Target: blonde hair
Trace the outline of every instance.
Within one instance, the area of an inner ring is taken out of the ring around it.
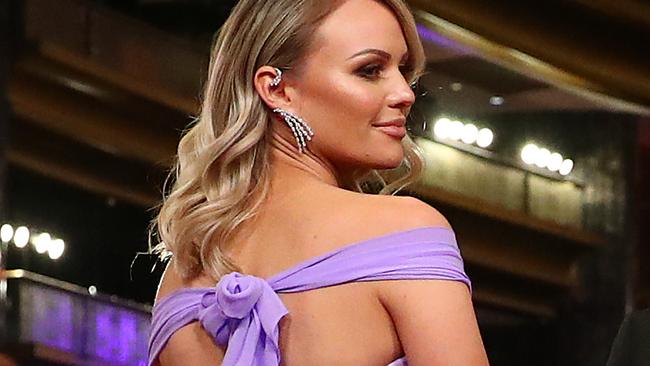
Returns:
[[[221,243],[226,243],[240,225],[256,215],[267,194],[270,182],[269,141],[271,114],[254,88],[253,79],[258,68],[267,65],[288,69],[295,67],[306,54],[313,34],[324,18],[340,6],[343,1],[303,0],[240,0],[220,30],[212,49],[207,79],[204,86],[200,115],[180,141],[175,166],[169,178],[176,176],[170,192],[164,200],[150,231],[150,245],[157,231],[159,243],[152,251],[159,253],[173,253],[175,269],[184,279],[190,279],[202,273],[216,279],[227,273],[238,270],[237,266],[222,252]],[[401,166],[391,171],[373,171],[355,180],[354,189],[361,192],[366,187],[374,187],[379,194],[393,194],[418,178],[423,168],[423,160],[414,142],[408,136],[403,139],[405,157]],[[413,17],[402,0],[383,0],[393,10],[403,30],[409,51],[410,71],[406,78],[411,82],[416,81],[424,70],[425,59]]]

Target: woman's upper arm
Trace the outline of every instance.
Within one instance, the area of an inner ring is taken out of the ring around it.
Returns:
[[[158,365],[163,366],[189,365],[206,366],[211,366],[218,365],[223,359],[223,351],[215,345],[214,341],[198,322],[192,322],[176,331],[171,337],[158,356]],[[208,278],[200,277],[190,282],[182,280],[173,267],[170,261],[166,268],[161,280],[156,297],[156,302],[181,288],[188,287],[208,287],[211,281]]]
[[[450,280],[400,280],[386,282],[380,291],[380,299],[391,315],[404,351],[410,366],[444,366],[488,365],[487,359],[472,304],[470,292],[464,283]]]
[[[460,281],[442,280],[399,280],[385,282],[380,287],[380,299],[389,312],[394,322],[402,346],[410,366],[463,366],[470,365],[474,366],[489,365],[482,341],[472,303],[471,294],[466,284]],[[408,197],[405,201],[408,207],[403,208],[400,212],[408,212],[407,219],[419,226],[450,227],[449,223],[443,215],[425,202],[415,198]]]

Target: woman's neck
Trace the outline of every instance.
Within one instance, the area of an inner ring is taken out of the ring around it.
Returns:
[[[284,136],[274,132],[272,135],[270,150],[270,159],[272,175],[272,182],[282,184],[286,184],[288,187],[300,184],[322,184],[337,187],[343,187],[345,180],[331,163],[319,157],[310,151],[303,153],[299,152],[293,144]]]

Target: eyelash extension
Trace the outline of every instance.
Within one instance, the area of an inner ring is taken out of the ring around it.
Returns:
[[[383,71],[383,66],[379,64],[370,64],[362,67],[358,70],[358,74],[362,77],[371,80],[378,78],[379,75],[377,75],[376,71]]]
[[[376,73],[378,71],[380,72],[384,70],[384,66],[380,64],[369,64],[359,69],[359,75],[367,79],[375,79],[379,77]],[[400,72],[405,76],[412,71],[411,65],[400,65],[399,68]]]

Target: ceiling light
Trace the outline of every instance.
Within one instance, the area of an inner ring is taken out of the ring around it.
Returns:
[[[463,133],[464,125],[463,123],[457,120],[455,120],[450,122],[450,130],[448,138],[452,140],[456,141],[460,139]]]
[[[50,233],[44,232],[35,237],[33,241],[34,247],[37,253],[42,254],[43,254],[47,251],[50,246],[50,243],[52,240]]]
[[[547,167],[550,171],[554,172],[558,171],[561,167],[563,160],[563,158],[561,154],[557,153],[552,153],[549,160]]]
[[[50,241],[49,247],[47,249],[49,257],[54,260],[60,258],[63,253],[65,248],[65,244],[63,240],[61,239],[57,239]]]
[[[479,131],[477,139],[477,145],[482,148],[486,148],[492,144],[494,138],[494,134],[491,130],[487,128],[484,128]]]
[[[14,234],[14,243],[18,248],[22,248],[26,246],[28,242],[30,237],[30,233],[28,228],[24,226],[19,226],[16,230]]]
[[[533,164],[536,160],[537,155],[539,151],[539,149],[537,145],[533,144],[528,144],[522,149],[521,153],[521,157],[523,161],[527,164]]]
[[[477,127],[472,124],[468,124],[463,127],[463,129],[461,139],[464,143],[468,144],[472,144],[477,141],[479,131]]]
[[[544,148],[542,148],[538,150],[535,161],[535,165],[540,168],[545,168],[548,164],[550,159],[551,153],[548,149]]]
[[[574,164],[572,160],[570,159],[565,159],[562,163],[560,169],[559,168],[559,173],[564,176],[570,174],[574,166]]]
[[[503,104],[504,102],[504,98],[500,96],[495,96],[497,95],[490,97],[489,102],[491,105],[495,106],[499,106]]]
[[[6,243],[10,241],[13,238],[14,234],[14,230],[12,226],[8,224],[4,224],[0,229],[0,239],[1,241]]]
[[[451,121],[447,118],[441,118],[436,121],[436,122],[434,126],[434,132],[435,136],[441,139],[446,139],[449,135],[450,129],[450,125]]]

